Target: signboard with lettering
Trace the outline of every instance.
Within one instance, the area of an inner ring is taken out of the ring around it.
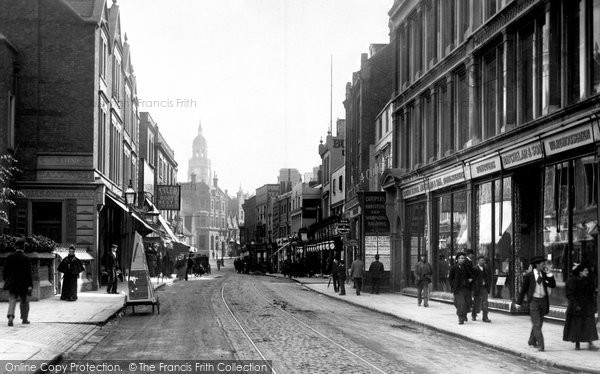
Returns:
[[[407,199],[426,193],[426,185],[424,180],[422,180],[417,183],[403,188],[402,189],[402,195],[403,199]]]
[[[156,208],[159,210],[180,210],[181,195],[180,191],[181,185],[157,185],[156,188],[156,196],[155,194]]]
[[[543,156],[543,151],[541,143],[538,141],[534,141],[525,145],[502,152],[500,156],[502,163],[502,167],[506,169],[514,167],[530,162],[541,159]]]
[[[461,166],[452,169],[448,171],[432,176],[428,184],[429,188],[431,191],[447,187],[456,184],[466,181],[465,169]]]
[[[573,149],[585,145],[594,143],[593,131],[591,125],[586,125],[551,136],[544,140],[544,148],[548,156],[560,153],[561,152]]]
[[[363,210],[363,224],[365,236],[371,233],[378,233],[383,234],[389,232],[389,222],[386,213],[386,196],[385,192],[360,192],[360,200]]]
[[[390,253],[391,255],[390,237],[386,235],[384,236],[380,235],[378,236],[365,236],[364,241],[365,257],[364,259],[366,264],[372,262],[376,254],[379,254],[380,258],[379,260],[383,263],[385,270],[390,270]]]
[[[500,171],[502,169],[501,165],[500,156],[496,156],[479,161],[475,161],[470,164],[471,177],[474,178],[480,177]]]

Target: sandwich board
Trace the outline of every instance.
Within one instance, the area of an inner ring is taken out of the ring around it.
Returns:
[[[132,311],[135,312],[135,305],[152,305],[153,313],[155,304],[160,315],[160,304],[158,298],[154,293],[154,289],[149,274],[142,237],[136,231],[134,239],[132,261],[128,277],[127,276],[128,290],[126,297],[125,306],[132,306]]]

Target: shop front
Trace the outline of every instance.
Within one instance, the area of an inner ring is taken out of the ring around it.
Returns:
[[[415,294],[413,269],[420,255],[425,255],[434,268],[433,297],[450,300],[448,274],[457,253],[472,249],[475,256],[484,256],[492,274],[490,303],[494,307],[513,311],[523,273],[528,269],[530,259],[535,256],[545,256],[546,265],[555,274],[557,285],[550,296],[552,315],[562,318],[567,302],[565,287],[574,263],[587,262],[590,266],[590,276],[598,282],[598,144],[600,140],[598,123],[581,121],[575,124],[564,124],[556,129],[524,137],[519,143],[504,142],[473,157],[467,157],[458,164],[424,175],[421,180],[398,184],[402,198],[403,226],[403,272],[406,286],[402,292]]]

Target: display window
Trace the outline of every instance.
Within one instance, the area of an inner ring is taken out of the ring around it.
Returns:
[[[426,251],[427,223],[427,214],[426,207],[427,205],[425,201],[419,201],[407,205],[407,219],[408,227],[407,244],[410,267],[409,285],[414,286],[416,285],[413,271],[420,255],[427,255]]]
[[[434,253],[436,253],[436,257],[432,263],[437,272],[437,280],[434,284],[434,289],[440,291],[449,292],[449,285],[447,281],[449,268],[455,263],[455,257],[457,253],[466,251],[469,245],[469,240],[467,210],[467,192],[463,190],[449,193],[438,196],[434,198],[434,231],[433,236]]]
[[[597,270],[595,266],[597,259],[598,220],[597,213],[598,170],[593,155],[566,161],[544,167],[543,224],[543,254],[547,258],[546,266],[551,268],[555,276],[557,285],[550,296],[551,305],[566,306],[568,301],[565,295],[565,284],[569,277],[571,269],[575,263],[587,262],[591,264],[590,273],[590,279],[597,279]]]
[[[476,185],[475,195],[475,209],[474,242],[477,256],[485,256],[487,265],[491,268],[492,278],[488,281],[492,284],[490,297],[505,299],[513,298],[511,283],[513,278],[511,264],[513,253],[513,208],[512,177],[505,177]]]

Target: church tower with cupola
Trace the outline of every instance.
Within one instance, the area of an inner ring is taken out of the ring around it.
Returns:
[[[193,142],[193,146],[192,157],[189,161],[188,172],[188,181],[203,182],[210,186],[211,182],[211,162],[208,156],[208,152],[206,140],[203,135],[201,123],[199,122],[198,133]],[[191,176],[194,175],[194,178]]]

